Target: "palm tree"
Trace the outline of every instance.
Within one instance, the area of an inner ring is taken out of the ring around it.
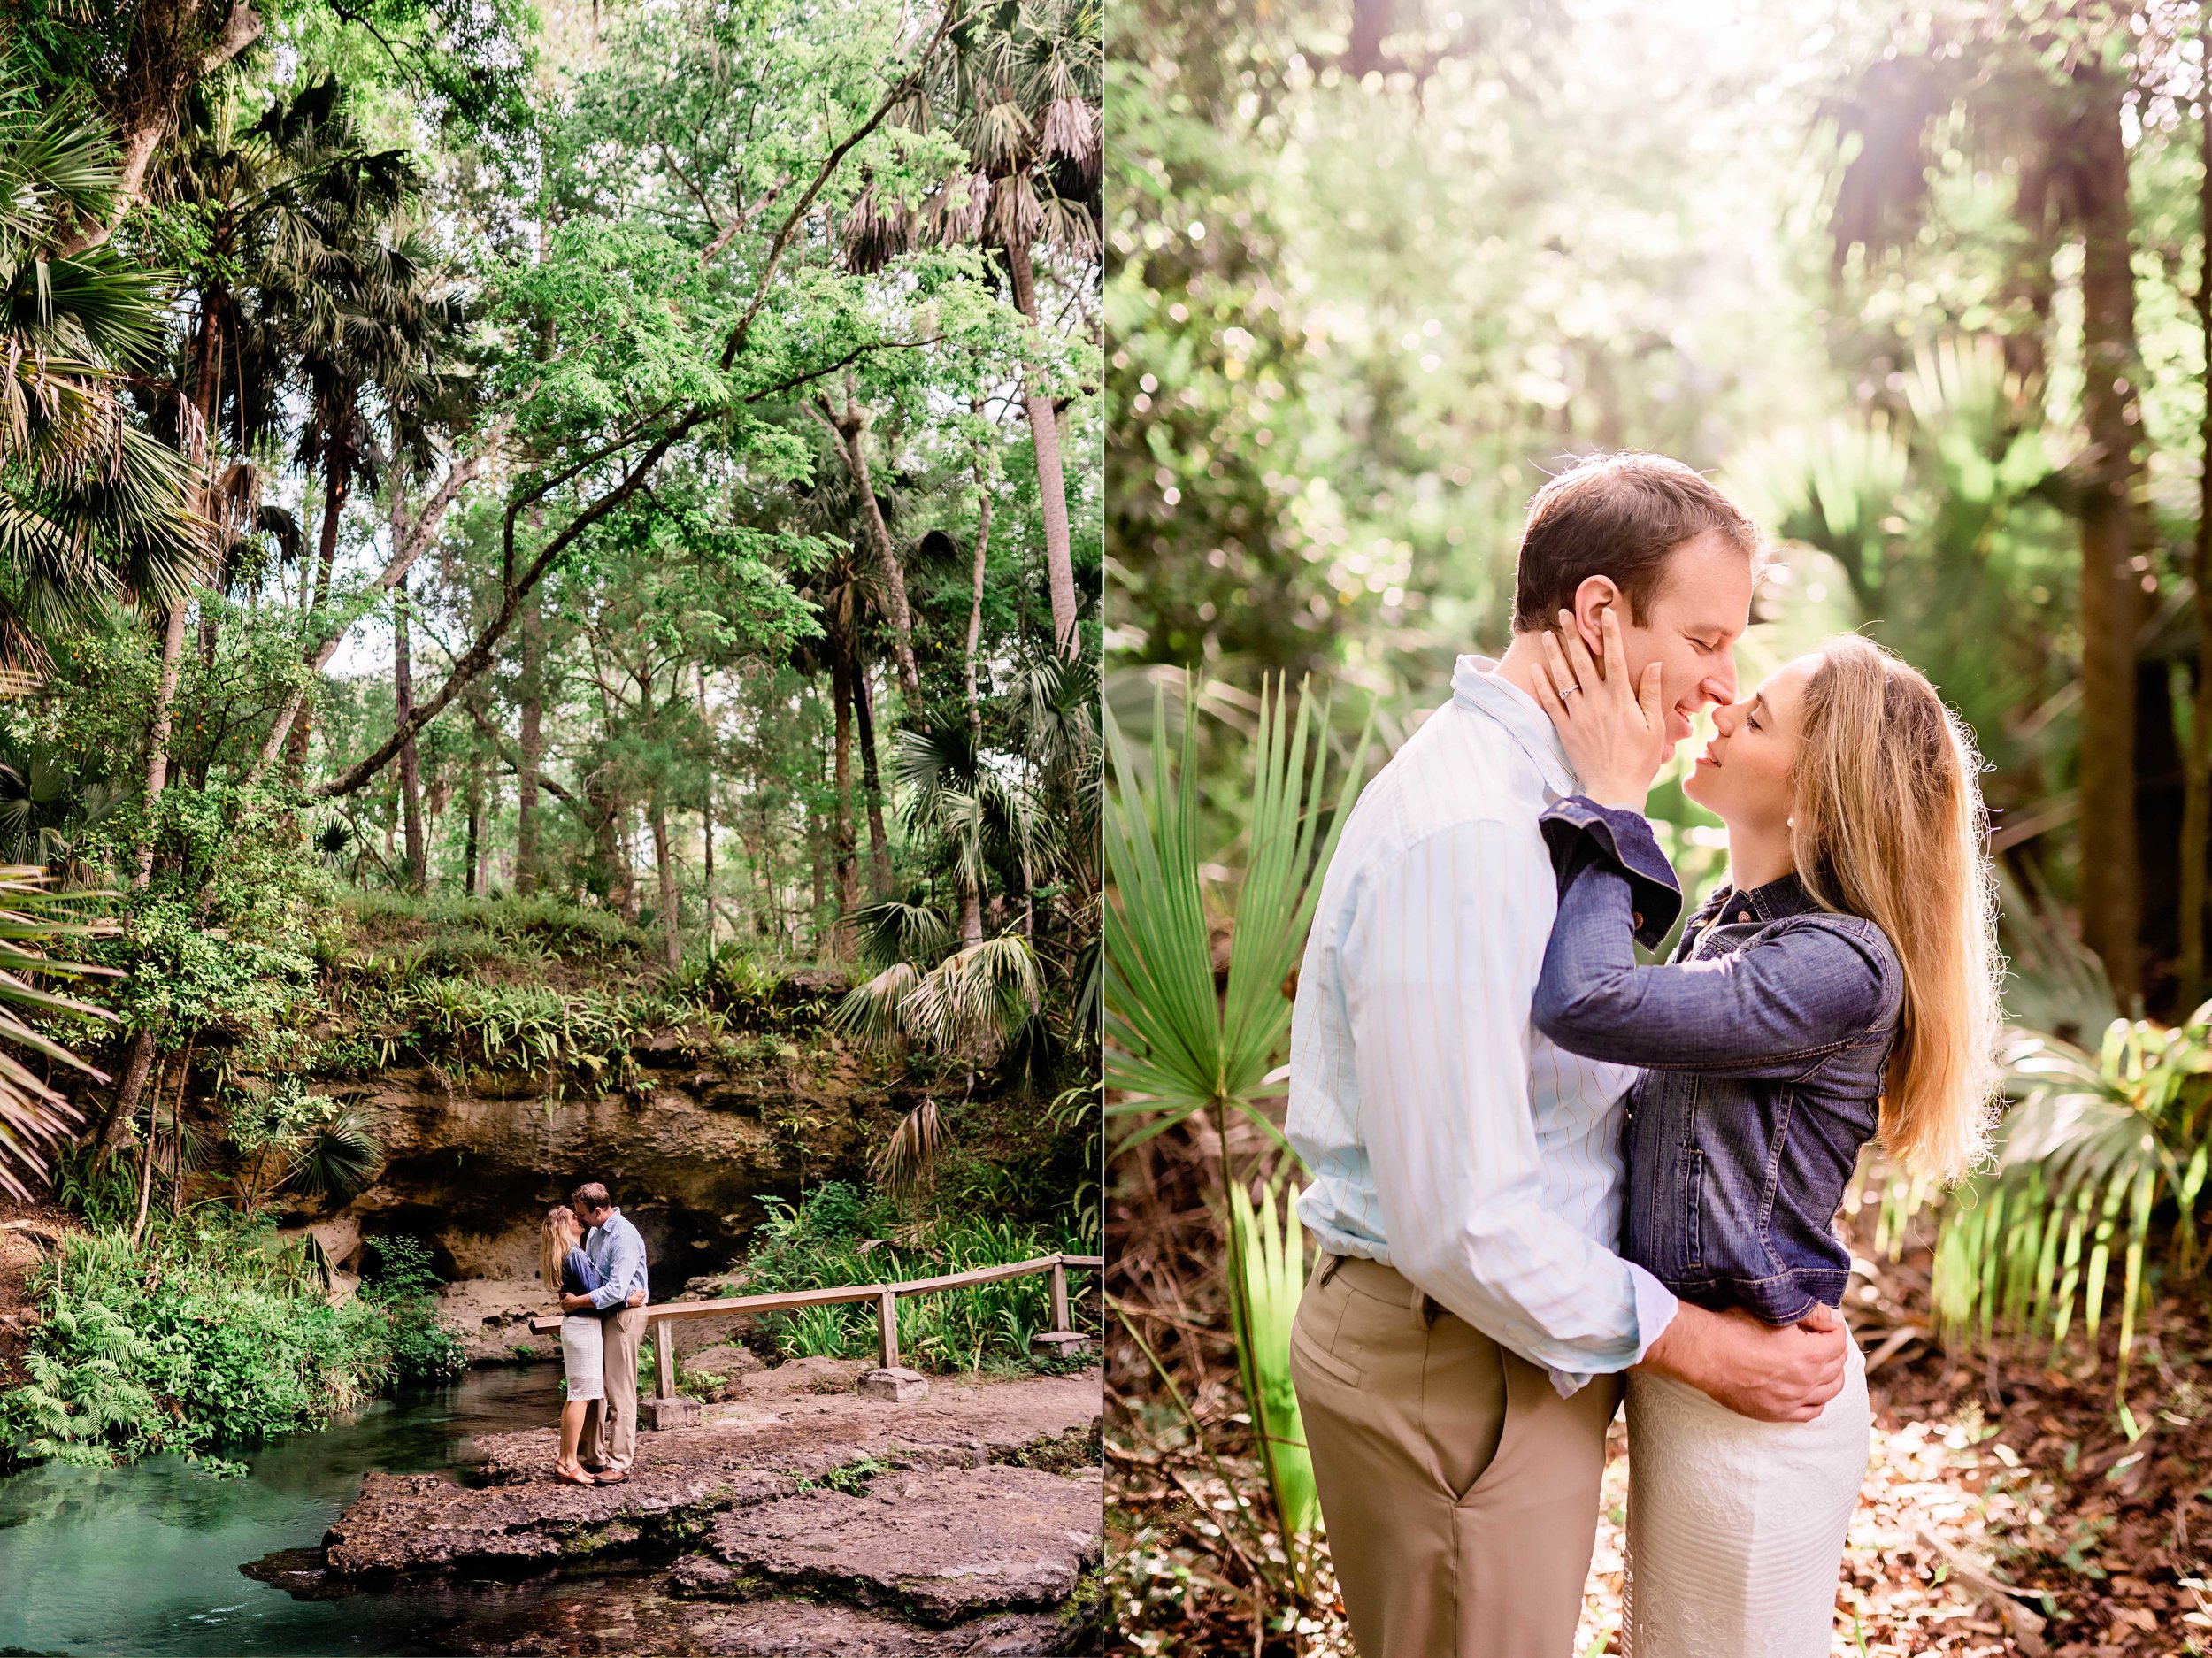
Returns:
[[[1088,264],[1098,254],[1102,220],[1102,7],[1094,0],[996,0],[953,27],[941,71],[903,114],[918,130],[941,119],[965,148],[972,172],[948,181],[919,212],[870,188],[855,202],[845,220],[847,259],[855,269],[874,269],[923,236],[950,242],[981,242],[1003,261],[1015,303],[1033,329],[1040,322],[1034,256],[1041,246]],[[1024,402],[1036,458],[1056,641],[1071,656],[1080,649],[1058,409],[1049,384],[1033,363],[1024,371]]]
[[[378,488],[386,456],[412,441],[429,407],[451,392],[445,365],[465,323],[458,296],[436,278],[431,244],[422,232],[410,228],[395,234],[373,233],[329,252],[318,303],[303,314],[300,372],[310,401],[295,457],[303,468],[321,477],[324,497],[303,661],[311,661],[321,642],[318,623],[332,599],[340,522],[355,483]],[[290,733],[292,754],[303,764],[310,731],[310,715],[303,706]]]
[[[51,1067],[60,1065],[102,1083],[107,1075],[53,1039],[34,1018],[56,1014],[88,1021],[113,1019],[108,1010],[40,986],[40,980],[57,977],[118,976],[114,970],[53,959],[45,950],[60,939],[112,932],[109,925],[73,924],[65,913],[77,896],[56,892],[47,873],[36,865],[0,866],[0,1189],[21,1201],[31,1201],[30,1183],[47,1176],[47,1154],[69,1138],[80,1116],[65,1096],[51,1085]],[[37,1076],[11,1051],[27,1049],[47,1062],[47,1077]]]
[[[160,280],[104,246],[71,258],[52,255],[69,225],[106,211],[117,178],[109,134],[60,111],[32,111],[20,89],[0,82],[0,664],[20,677],[42,662],[36,630],[125,591],[162,599],[184,593],[201,548],[201,527],[189,508],[184,463],[135,424],[122,391],[127,375],[154,359],[162,340]]]
[[[1005,862],[1025,871],[1032,870],[1041,830],[1036,798],[1025,777],[979,741],[979,732],[962,711],[938,714],[898,733],[893,769],[910,834],[934,836],[946,853],[956,899],[958,938],[964,949],[981,944],[983,938],[982,906],[993,863]]]

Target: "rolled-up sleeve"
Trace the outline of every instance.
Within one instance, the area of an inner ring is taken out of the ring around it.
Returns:
[[[1678,879],[1642,814],[1624,808],[1607,808],[1578,794],[1555,801],[1540,816],[1540,827],[1550,852],[1563,893],[1579,871],[1594,864],[1612,870],[1626,883],[1632,908],[1632,923],[1635,940],[1655,950],[1681,912],[1683,899]]]
[[[1480,820],[1433,833],[1375,874],[1346,931],[1344,967],[1363,1134],[1393,1266],[1450,1311],[1531,1361],[1578,1379],[1636,1364],[1674,1315],[1676,1300],[1647,1273],[1611,1252],[1547,1205],[1528,1080],[1532,1003],[1547,930],[1552,876],[1535,838]]]

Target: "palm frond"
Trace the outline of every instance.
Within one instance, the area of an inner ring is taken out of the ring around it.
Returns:
[[[2206,1231],[2200,1206],[2212,1155],[2212,1003],[2176,1029],[2116,1019],[2095,1056],[2055,1037],[2016,1031],[2003,1056],[2008,1091],[2016,1100],[1999,1129],[1996,1168],[1961,1190],[1947,1205],[1931,1291],[1937,1327],[1954,1341],[1992,1341],[2001,1333],[2047,1339],[2054,1359],[2077,1327],[2093,1366],[2106,1306],[2117,1290],[2118,1357],[2123,1385],[2144,1305],[2154,1216],[2170,1217],[2170,1269],[2176,1278],[2200,1277],[2206,1263]]]
[[[1105,846],[1113,886],[1104,926],[1106,1067],[1110,1084],[1134,1096],[1109,1109],[1118,1114],[1148,1114],[1153,1120],[1123,1143],[1131,1146],[1197,1111],[1235,1109],[1281,1138],[1259,1103],[1288,1032],[1291,1007],[1281,988],[1299,957],[1324,872],[1360,779],[1367,741],[1363,733],[1330,808],[1325,708],[1310,695],[1301,696],[1294,722],[1285,686],[1263,695],[1251,749],[1253,778],[1247,865],[1237,905],[1225,993],[1217,993],[1210,933],[1196,841],[1198,816],[1193,727],[1184,722],[1179,762],[1171,764],[1164,708],[1156,706],[1150,772],[1142,774],[1110,710],[1106,731],[1118,789],[1108,803]]]
[[[936,1101],[932,1096],[906,1114],[878,1155],[872,1171],[884,1187],[902,1201],[910,1200],[927,1185],[948,1139]]]
[[[357,1104],[343,1105],[311,1131],[288,1174],[288,1184],[308,1194],[341,1201],[365,1190],[382,1171],[384,1148],[367,1113]]]

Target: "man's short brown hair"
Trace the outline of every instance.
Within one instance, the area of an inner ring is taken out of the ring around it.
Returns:
[[[1646,453],[1626,452],[1589,457],[1547,482],[1531,501],[1517,557],[1514,629],[1530,633],[1555,626],[1558,611],[1573,609],[1576,590],[1590,576],[1607,576],[1627,599],[1629,623],[1640,623],[1663,585],[1668,557],[1675,549],[1708,531],[1717,532],[1754,562],[1761,548],[1761,533],[1747,516],[1700,473],[1680,462]]]
[[[608,1189],[603,1183],[593,1181],[581,1184],[571,1194],[571,1203],[580,1210],[587,1209],[596,1210],[611,1207],[611,1198]]]

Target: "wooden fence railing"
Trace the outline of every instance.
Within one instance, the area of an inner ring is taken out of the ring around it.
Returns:
[[[646,1306],[648,1334],[655,1347],[656,1400],[672,1400],[677,1396],[676,1368],[671,1327],[679,1321],[791,1310],[813,1306],[873,1301],[877,1303],[879,1367],[887,1370],[897,1367],[896,1301],[902,1296],[959,1289],[1004,1279],[1048,1271],[1052,1328],[1033,1338],[1033,1345],[1061,1350],[1089,1339],[1070,1327],[1066,1270],[1102,1269],[1103,1257],[1058,1254],[919,1279]],[[529,1328],[539,1333],[557,1332],[562,1321],[557,1315],[533,1318]]]

